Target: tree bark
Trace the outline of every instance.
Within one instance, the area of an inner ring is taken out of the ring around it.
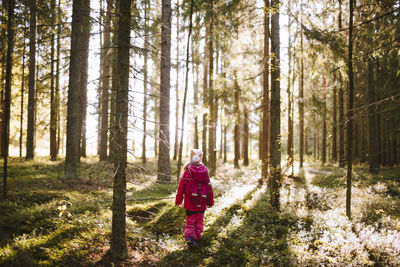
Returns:
[[[115,152],[116,152],[118,144],[116,143],[115,134],[115,125],[117,124],[116,119],[116,94],[118,86],[118,77],[119,73],[118,68],[119,64],[118,63],[118,47],[119,34],[118,29],[113,34],[112,42],[113,46],[112,53],[112,61],[111,94],[109,104],[110,113],[109,116],[109,124],[108,128],[109,134],[108,139],[109,137],[109,153],[108,160],[113,161]],[[118,26],[119,21],[119,17],[115,16],[113,23],[115,30]],[[117,5],[116,10],[120,10],[119,5],[119,1],[116,2]]]
[[[274,0],[270,3],[276,11],[271,17],[271,50],[274,55],[271,62],[273,69],[271,72],[271,105],[270,116],[271,120],[270,129],[270,169],[271,175],[268,181],[269,182],[270,198],[271,206],[276,210],[280,210],[279,190],[281,186],[281,154],[280,139],[281,141],[280,132],[280,44],[279,21],[279,0]]]
[[[117,104],[116,105],[116,121],[119,123],[115,125],[115,138],[118,145],[119,149],[115,151],[114,160],[114,170],[113,196],[112,213],[112,226],[110,252],[113,259],[122,260],[128,257],[126,237],[126,179],[127,157],[128,112],[129,108],[128,101],[129,79],[129,60],[130,56],[129,52],[130,46],[131,0],[119,0],[119,4],[120,10],[119,14],[118,57],[118,83],[116,95]]]
[[[239,168],[240,149],[239,124],[239,116],[240,118],[239,109],[239,105],[240,89],[237,80],[236,75],[235,73],[234,88],[234,114],[235,118],[234,133],[234,166],[235,168]]]
[[[304,157],[304,62],[303,58],[304,54],[303,49],[303,29],[301,29],[300,38],[300,63],[299,96],[299,127],[300,125],[299,134],[299,152],[300,164],[300,168],[303,167]],[[303,20],[302,18],[303,16],[302,11],[303,13],[302,4],[301,7],[301,24]]]
[[[351,193],[352,171],[352,141],[353,119],[353,98],[354,92],[353,94],[354,89],[353,72],[353,34],[353,0],[350,0],[349,7],[350,12],[349,15],[349,42],[348,65],[349,86],[348,99],[348,112],[347,135],[347,179],[346,202],[346,214],[348,218],[351,218]]]
[[[260,151],[261,157],[262,168],[261,172],[262,180],[267,180],[268,171],[269,167],[269,160],[270,142],[269,138],[270,134],[270,117],[269,86],[269,38],[270,40],[269,33],[269,0],[264,0],[265,7],[264,10],[264,40],[263,79],[262,115],[262,137],[260,138],[261,146],[260,144],[261,153]]]
[[[226,163],[227,161],[227,126],[226,123],[223,127],[224,131],[223,132],[223,150],[224,154],[223,157],[223,162]],[[224,111],[225,116],[226,116],[228,112],[226,107],[225,106]]]
[[[208,62],[207,43],[207,38],[209,38],[207,33],[209,32],[208,24],[206,24],[205,30],[206,34],[205,38],[204,51],[203,72],[203,103],[208,103],[208,89],[207,91],[208,83]],[[202,140],[203,160],[202,158],[203,163],[207,164],[207,136],[208,122],[208,118],[207,113],[203,113],[203,119]]]
[[[326,108],[326,73],[323,78],[323,101],[322,120],[322,154],[321,161],[322,159],[322,164],[325,164],[326,162],[326,150],[327,128],[326,124],[327,126],[326,119],[327,121]]]
[[[209,72],[208,70],[209,78],[208,94],[209,116],[209,124],[208,145],[209,159],[208,164],[210,176],[215,176],[216,170],[216,125],[217,103],[217,98],[216,93],[213,86],[214,58],[214,51],[213,44],[214,46],[213,25],[214,22],[213,19],[214,14],[213,9],[213,0],[210,0],[210,6],[208,10],[210,20],[209,25],[208,49],[209,57]]]
[[[25,39],[26,31],[25,33],[26,24],[26,20],[24,20],[25,27],[24,29],[23,46],[22,65],[21,85],[21,89],[20,108],[20,129],[19,148],[19,157],[22,158],[23,136],[23,122],[24,108],[24,104],[25,84],[25,60],[26,48]]]
[[[57,121],[55,91],[55,84],[54,65],[55,59],[54,61],[55,53],[55,25],[56,15],[55,0],[51,0],[51,4],[50,4],[52,12],[51,15],[51,26],[52,30],[51,37],[51,53],[50,76],[50,160],[54,162],[57,158]]]
[[[244,131],[243,140],[243,154],[244,152],[243,164],[244,166],[248,166],[249,164],[249,113],[247,108],[245,105],[244,110],[244,118],[243,123],[244,121],[243,128],[243,133]]]
[[[293,129],[292,104],[293,106],[292,98],[293,92],[291,87],[292,83],[291,79],[293,66],[292,65],[292,49],[291,30],[291,26],[292,22],[290,17],[289,16],[288,29],[288,33],[289,37],[288,42],[288,73],[287,84],[288,106],[288,125],[287,148],[287,152],[288,162],[287,164],[288,168],[292,167],[292,174],[291,174],[293,177],[294,152],[293,141]],[[291,9],[290,4],[290,2],[288,2],[288,7],[289,11]]]
[[[174,149],[173,160],[177,160],[178,146],[178,139],[179,119],[179,14],[180,16],[179,10],[180,6],[179,4],[179,0],[177,2],[177,20],[176,25],[177,35],[176,39],[177,45],[176,68],[176,77],[175,96],[176,96],[175,103],[175,119],[176,123],[175,128],[175,134]]]
[[[199,147],[199,137],[198,122],[197,109],[199,102],[198,96],[199,92],[199,76],[198,49],[198,44],[194,44],[193,46],[192,57],[195,64],[195,71],[194,76],[195,74],[194,81],[194,94],[193,98],[195,111],[194,109],[194,136],[193,140],[194,148],[198,149]]]
[[[34,143],[35,121],[35,107],[36,103],[35,97],[36,93],[35,82],[36,56],[36,0],[31,0],[33,1],[29,1],[30,17],[30,32],[29,49],[30,47],[29,56],[29,63],[28,67],[29,71],[28,82],[28,106],[27,129],[27,134],[26,155],[26,159],[29,160],[34,158]]]
[[[144,91],[143,98],[143,127],[142,150],[142,163],[146,163],[147,162],[146,155],[146,151],[147,123],[147,96],[148,92],[147,88],[148,80],[148,61],[149,39],[149,18],[150,4],[150,0],[146,0],[145,2],[144,13],[144,18],[145,22],[144,29],[144,66],[143,73],[144,77],[143,82]]]
[[[332,117],[333,115],[332,124],[332,160],[333,162],[337,162],[337,88],[335,85],[333,88],[332,96],[333,100],[332,105],[333,105],[332,110]]]
[[[100,154],[99,156],[101,161],[105,161],[108,157],[107,153],[109,125],[108,126],[109,106],[110,77],[110,58],[111,44],[110,40],[111,24],[112,2],[111,0],[107,0],[107,5],[106,14],[104,22],[104,26],[103,39],[104,41],[102,49],[101,81],[102,86],[101,89],[101,119]],[[116,64],[116,58],[113,58],[113,64]],[[113,76],[118,74],[113,72]],[[113,56],[117,56],[114,53]]]
[[[4,131],[2,136],[3,140],[3,153],[4,157],[3,166],[3,199],[6,200],[7,194],[8,163],[9,142],[10,126],[10,117],[11,95],[12,66],[12,57],[14,46],[14,37],[13,22],[15,2],[14,0],[8,0],[8,11],[7,34],[7,45],[6,68],[5,95],[4,118],[2,122]]]
[[[73,3],[72,26],[71,37],[71,45],[69,75],[68,104],[67,102],[67,129],[66,154],[64,174],[64,179],[68,180],[71,179],[79,179],[79,142],[80,138],[79,131],[80,117],[79,119],[80,106],[79,108],[80,102],[79,98],[81,95],[80,89],[81,73],[81,59],[80,54],[82,34],[81,30],[82,24],[82,18],[81,14],[83,2],[79,0],[74,0]]]
[[[60,42],[61,36],[61,25],[60,20],[61,22],[60,15],[61,11],[60,4],[61,0],[58,1],[57,12],[57,44],[56,59],[57,57],[56,66],[56,73],[55,94],[55,99],[56,121],[57,134],[56,151],[56,155],[60,154],[59,153],[61,135],[60,110],[60,60],[61,46]]]
[[[160,90],[160,115],[159,138],[158,176],[157,178],[157,182],[170,181],[170,157],[169,153],[170,141],[170,133],[169,120],[170,106],[169,102],[170,94],[170,75],[171,61],[170,57],[171,49],[171,0],[162,0],[162,20],[161,43],[161,67]]]
[[[80,156],[86,157],[86,126],[87,104],[87,94],[88,72],[88,56],[89,52],[90,30],[90,0],[83,0],[82,21],[82,36],[81,57],[81,73],[80,90],[81,94],[80,113],[80,135],[81,139],[80,150]],[[80,158],[78,156],[78,161]]]

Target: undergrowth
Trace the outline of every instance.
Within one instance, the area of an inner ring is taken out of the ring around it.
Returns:
[[[149,162],[146,166],[150,171],[143,170],[139,163],[132,164],[128,173],[127,204],[127,239],[130,257],[120,264],[124,266],[352,266],[400,266],[400,209],[399,168],[384,168],[376,175],[370,174],[365,166],[355,166],[353,175],[352,206],[352,220],[345,216],[345,170],[333,165],[309,165],[292,176],[284,177],[281,190],[281,212],[277,213],[270,207],[267,187],[258,185],[260,166],[253,161],[249,167],[236,170],[229,163],[218,166],[218,176],[211,178],[215,194],[215,206],[206,211],[204,233],[198,249],[189,248],[183,238],[185,210],[174,205],[175,183],[157,184],[155,174],[156,162]],[[82,183],[69,184],[62,181],[63,164],[42,159],[27,162],[17,159],[11,159],[8,200],[0,203],[0,266],[70,266],[107,265],[106,257],[110,244],[113,164],[107,162],[95,163],[92,158],[81,163]]]

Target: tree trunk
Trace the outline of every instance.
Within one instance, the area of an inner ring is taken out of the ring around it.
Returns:
[[[55,49],[55,25],[56,15],[55,0],[51,0],[51,5],[50,3],[52,13],[51,14],[51,27],[53,31],[51,34],[51,53],[50,76],[50,160],[54,162],[57,158],[57,125],[56,110],[55,87],[54,65]]]
[[[117,46],[119,38],[119,34],[118,30],[115,30],[112,41],[113,45],[112,54],[112,71],[111,84],[112,82],[111,89],[111,98],[109,102],[110,107],[109,124],[108,128],[109,134],[108,139],[109,137],[109,153],[108,160],[113,161],[114,159],[114,155],[117,149],[117,145],[115,137],[115,125],[117,124],[116,119],[116,94],[118,86],[118,77],[119,73],[118,68],[119,64],[118,59],[118,48]],[[114,29],[117,29],[119,17],[116,15],[113,24]],[[117,6],[116,9],[119,10],[119,1],[116,2]]]
[[[347,179],[346,202],[346,214],[348,218],[351,218],[351,193],[352,171],[352,138],[353,116],[353,98],[354,92],[353,94],[354,89],[353,78],[353,35],[352,37],[353,31],[353,0],[350,0],[349,26],[349,43],[348,66],[349,84],[348,101],[348,114],[347,137]]]
[[[271,175],[268,181],[269,181],[270,196],[271,206],[275,209],[279,211],[280,207],[279,191],[281,184],[281,165],[280,128],[280,44],[279,21],[279,0],[272,0],[271,5],[277,10],[271,17],[271,50],[274,55],[271,62],[273,69],[271,72],[271,105],[270,116],[271,120],[270,129],[270,169]]]
[[[243,149],[244,157],[243,164],[244,166],[248,166],[249,164],[249,113],[247,108],[245,105],[244,110],[244,120],[243,129],[244,133],[243,138]]]
[[[210,20],[209,29],[208,43],[209,55],[209,72],[208,70],[209,78],[208,94],[209,116],[209,128],[208,143],[209,159],[208,164],[210,176],[215,176],[216,170],[216,150],[215,152],[216,128],[217,99],[213,86],[214,57],[214,51],[213,46],[214,42],[213,29],[213,14],[214,16],[213,7],[213,0],[210,1],[210,6],[208,10]]]
[[[269,165],[270,138],[270,119],[269,84],[269,46],[269,5],[270,7],[269,0],[264,0],[265,7],[264,14],[264,40],[263,79],[262,115],[262,137],[260,138],[261,146],[260,144],[261,152],[262,169],[261,171],[262,181],[267,180]]]
[[[100,158],[101,150],[101,144],[102,140],[101,135],[103,130],[102,127],[102,92],[103,70],[103,60],[104,62],[103,55],[103,50],[104,44],[102,36],[103,36],[103,0],[99,0],[99,20],[98,24],[99,30],[99,34],[100,56],[99,74],[98,87],[98,96],[97,112],[98,116],[97,147],[97,154]]]
[[[29,49],[30,47],[29,56],[29,63],[28,67],[29,71],[28,82],[28,107],[27,130],[26,158],[28,160],[34,158],[34,143],[35,121],[35,107],[36,103],[35,98],[36,93],[35,84],[35,79],[36,57],[36,0],[31,0],[33,1],[29,1],[30,17],[30,32]]]
[[[116,121],[119,123],[115,125],[115,138],[119,149],[115,150],[114,161],[114,173],[113,192],[112,215],[112,226],[110,252],[113,259],[119,260],[123,260],[128,257],[126,237],[126,179],[127,157],[128,112],[129,108],[128,101],[129,79],[130,38],[131,4],[131,0],[119,0],[120,5],[118,34],[118,83],[116,95],[117,104],[116,105]]]
[[[104,41],[101,54],[102,52],[101,77],[101,125],[100,129],[101,133],[100,140],[100,154],[99,156],[101,161],[107,160],[108,133],[109,129],[108,121],[109,111],[109,101],[110,79],[110,54],[111,44],[110,40],[111,24],[112,2],[111,0],[107,0],[107,9],[104,24],[104,30],[103,35]],[[117,64],[116,62],[116,58],[113,58],[113,64]],[[118,74],[113,72],[113,77],[115,74],[116,78]],[[115,52],[112,56],[116,56]],[[113,48],[114,50],[117,48]]]
[[[146,155],[146,151],[147,123],[147,96],[148,92],[147,88],[148,80],[148,61],[149,39],[149,18],[150,4],[150,0],[146,0],[145,2],[144,13],[144,18],[145,22],[144,29],[144,64],[143,69],[144,67],[143,73],[144,77],[143,84],[144,89],[143,100],[143,128],[142,149],[142,163],[146,163],[147,162]]]
[[[239,168],[240,149],[239,124],[240,115],[239,112],[239,105],[240,89],[237,80],[236,75],[235,73],[234,88],[234,114],[235,118],[234,133],[234,166],[235,168]]]
[[[10,117],[11,95],[12,66],[12,57],[14,46],[14,37],[13,22],[15,2],[14,0],[8,0],[8,12],[7,35],[7,46],[6,69],[5,94],[4,119],[2,122],[4,131],[2,136],[3,140],[3,153],[4,157],[3,166],[3,199],[6,200],[7,194],[8,163],[9,142],[10,126]]]
[[[158,173],[157,182],[170,181],[170,157],[169,153],[170,141],[170,133],[169,120],[170,106],[169,102],[170,94],[170,75],[171,61],[170,57],[171,49],[171,0],[162,0],[162,20],[161,43],[161,65],[160,96],[160,109],[159,144]]]
[[[19,157],[22,158],[23,138],[23,123],[24,107],[24,103],[25,83],[25,58],[26,50],[25,37],[26,33],[24,29],[23,43],[23,47],[22,64],[21,86],[20,111],[20,129],[19,148]],[[24,20],[25,27],[26,29],[26,20]]]
[[[207,91],[208,83],[208,62],[207,43],[207,36],[209,31],[208,24],[206,24],[205,31],[206,33],[204,47],[204,52],[203,73],[203,103],[208,103],[208,89]],[[203,113],[203,121],[202,138],[202,142],[203,158],[202,160],[204,164],[207,164],[207,134],[208,124],[207,113]]]
[[[178,0],[176,6],[177,4],[177,15],[176,19],[177,19],[176,25],[177,33],[176,41],[177,45],[176,68],[176,76],[175,97],[176,95],[175,104],[175,124],[176,122],[175,129],[175,134],[174,149],[173,160],[177,160],[178,146],[178,139],[179,119],[179,14],[180,16],[179,10],[180,6],[179,4],[179,0]]]
[[[223,137],[223,144],[224,142],[223,149],[224,154],[223,157],[223,162],[226,163],[227,161],[227,126],[226,124],[222,127],[224,128]],[[224,111],[225,116],[226,116],[228,112],[226,107],[225,106]]]
[[[340,86],[339,91],[339,166],[344,168],[345,164],[345,158],[344,139],[344,129],[345,125],[344,114],[344,92],[342,86]]]
[[[87,103],[87,95],[88,73],[88,57],[89,51],[90,29],[90,0],[83,1],[82,24],[82,32],[81,61],[81,73],[80,90],[81,94],[80,121],[80,133],[81,139],[80,152],[80,156],[86,157],[86,125]]]
[[[332,127],[332,160],[333,162],[337,162],[337,95],[337,87],[335,86],[334,85],[332,95],[333,101],[332,114],[333,118]]]
[[[194,81],[194,97],[193,95],[195,111],[194,112],[194,136],[193,140],[194,148],[198,149],[199,147],[199,141],[198,120],[197,112],[196,108],[198,107],[199,102],[198,96],[199,92],[199,64],[197,58],[198,60],[198,49],[199,49],[197,44],[195,44],[191,47],[193,47],[192,57],[194,62],[195,62],[195,71],[194,76],[195,74]]]
[[[66,154],[64,174],[64,179],[79,179],[79,165],[78,160],[80,155],[79,152],[79,142],[80,138],[79,129],[80,118],[79,120],[80,102],[79,98],[81,95],[80,89],[81,73],[80,50],[82,45],[81,41],[82,37],[81,36],[82,18],[81,14],[83,2],[79,0],[73,0],[73,7],[72,21],[71,42],[70,63],[69,72],[69,84],[67,110],[67,129]]]
[[[300,164],[300,168],[303,167],[304,155],[304,63],[303,58],[304,54],[303,49],[303,29],[301,29],[300,38],[300,63],[299,96],[299,127],[300,125],[299,134],[299,150]],[[301,7],[301,24],[303,20],[302,18],[303,16],[302,11],[303,13],[302,4]]]
[[[291,30],[291,26],[292,22],[290,17],[289,16],[288,29],[288,33],[289,37],[288,44],[288,75],[287,79],[288,111],[288,123],[287,154],[288,160],[287,164],[288,168],[292,167],[291,169],[293,170],[294,159],[293,136],[293,129],[292,124],[293,126],[292,107],[292,97],[293,93],[291,88],[292,82],[291,83],[292,70],[293,66],[292,65],[292,49]],[[290,10],[291,9],[290,2],[288,2],[288,10]],[[293,173],[292,171],[292,175],[293,177]]]
[[[57,57],[56,66],[56,73],[55,94],[55,99],[56,121],[57,134],[56,151],[56,155],[60,154],[59,153],[61,135],[60,110],[60,60],[61,46],[60,42],[61,36],[60,9],[61,11],[60,4],[61,0],[58,1],[57,12],[57,44],[56,59]]]
[[[316,115],[317,114],[313,113],[313,155],[314,159],[317,159],[317,129],[316,119]]]
[[[326,108],[326,73],[323,78],[323,101],[322,128],[322,164],[325,164],[326,162],[326,148],[327,130],[327,126],[326,119],[327,121]]]

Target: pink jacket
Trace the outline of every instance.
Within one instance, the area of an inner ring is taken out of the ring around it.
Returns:
[[[195,203],[188,198],[185,197],[185,185],[193,179],[198,182],[205,183],[210,183],[210,181],[207,169],[204,165],[201,164],[197,165],[189,165],[190,171],[186,169],[181,177],[176,196],[175,203],[176,205],[180,205],[185,198],[184,204],[184,208],[187,210],[196,212],[199,211],[205,211],[207,207],[205,202],[200,205],[200,207]],[[213,191],[211,185],[210,186],[211,190],[210,190],[208,198],[209,198],[209,207],[214,206]]]

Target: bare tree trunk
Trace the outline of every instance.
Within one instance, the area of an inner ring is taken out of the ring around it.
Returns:
[[[244,144],[243,147],[244,158],[243,163],[244,166],[248,166],[249,164],[249,113],[247,108],[245,105],[244,110],[244,120],[243,129],[244,133],[243,138],[244,142],[242,143]]]
[[[327,126],[326,120],[327,118],[326,111],[326,73],[323,78],[323,102],[322,121],[322,155],[321,160],[322,158],[322,164],[325,164],[326,162],[326,150],[327,128],[326,124]]]
[[[317,131],[316,127],[317,129],[316,122],[316,116],[314,112],[313,114],[313,155],[314,159],[317,159]]]
[[[194,106],[196,109],[199,103],[198,101],[199,81],[199,72],[198,53],[198,49],[199,49],[197,44],[195,44],[191,47],[193,48],[192,55],[193,60],[195,63],[195,71],[194,76],[195,74],[194,81]],[[199,147],[199,141],[198,118],[197,113],[195,110],[194,121],[194,136],[193,143],[195,148],[198,149]]]
[[[119,73],[118,68],[119,64],[118,59],[118,49],[119,31],[115,30],[113,34],[112,41],[113,45],[112,54],[112,71],[111,84],[112,82],[111,88],[110,107],[109,124],[108,128],[109,134],[109,153],[108,160],[113,161],[114,159],[114,155],[117,149],[117,145],[115,137],[115,125],[117,124],[116,119],[116,94],[118,86],[118,77]],[[113,23],[113,28],[117,29],[119,21],[119,17],[115,16]],[[117,6],[116,9],[119,10],[119,1],[116,2]]]
[[[101,144],[102,140],[101,135],[103,130],[102,127],[102,92],[103,70],[104,55],[103,51],[104,47],[103,37],[102,39],[103,33],[103,0],[99,0],[99,21],[98,25],[99,29],[99,34],[100,56],[100,65],[98,85],[98,97],[97,112],[98,116],[97,147],[97,154],[100,158],[101,150]]]
[[[304,67],[303,54],[304,56],[303,47],[303,29],[301,29],[300,38],[300,63],[299,96],[299,127],[300,125],[299,134],[299,151],[300,163],[300,167],[303,167],[304,157],[304,103]],[[301,24],[303,20],[302,18],[303,16],[302,11],[303,13],[302,5],[301,3]]]
[[[227,126],[228,125],[224,124],[223,129],[224,129],[223,134],[223,151],[224,153],[223,158],[223,162],[226,163],[227,161]],[[225,106],[224,111],[225,117],[228,112],[226,107]]]
[[[208,24],[206,24],[205,30],[206,34],[205,38],[204,51],[203,72],[203,103],[208,103],[208,89],[207,91],[208,83],[208,63],[207,42],[207,36],[209,31]],[[203,161],[206,165],[207,163],[207,134],[208,124],[207,113],[203,113],[203,120],[202,139]]]
[[[148,31],[149,23],[150,0],[146,0],[145,2],[144,13],[144,18],[145,22],[144,29],[144,68],[143,73],[144,77],[143,84],[144,89],[143,100],[143,127],[142,150],[142,161],[144,164],[147,162],[146,155],[146,151],[147,123],[147,107],[148,103],[147,96],[148,92],[147,88],[148,82],[148,61],[149,39],[149,29]]]
[[[20,129],[19,148],[19,157],[22,158],[23,136],[23,121],[24,107],[24,103],[25,83],[25,62],[26,46],[25,42],[26,28],[26,20],[24,20],[24,29],[23,46],[22,65],[21,85],[20,111]]]
[[[35,84],[35,78],[36,56],[36,0],[31,0],[33,1],[29,1],[30,17],[30,35],[29,46],[30,50],[29,55],[29,61],[28,66],[29,70],[28,83],[28,107],[27,130],[26,158],[28,160],[34,158],[34,143],[35,121],[35,97],[36,93]]]
[[[3,168],[3,199],[6,200],[7,194],[8,163],[9,142],[10,126],[10,117],[11,95],[12,66],[12,57],[14,46],[14,37],[13,22],[15,2],[14,0],[8,0],[8,12],[7,35],[7,45],[6,68],[5,95],[4,118],[2,122],[4,131],[2,138],[3,138],[3,146],[2,148],[4,157]]]
[[[234,88],[234,114],[235,118],[234,133],[234,166],[235,168],[239,168],[240,149],[239,124],[239,116],[240,118],[239,109],[239,105],[240,89],[237,80],[236,75],[235,73]]]
[[[339,138],[339,164],[340,168],[345,166],[345,161],[344,132],[345,123],[344,114],[344,92],[342,87],[340,87],[339,90]]]
[[[292,70],[293,66],[292,65],[292,49],[291,30],[291,26],[292,22],[290,17],[289,16],[288,29],[288,33],[289,37],[288,44],[288,71],[287,84],[288,106],[288,129],[287,150],[288,162],[287,166],[293,170],[294,159],[293,136],[293,134],[294,136],[292,124],[293,126],[292,107],[292,103],[293,105],[292,98],[293,93],[291,88],[292,82],[291,83]],[[291,9],[290,2],[288,2],[288,7],[289,11]]]
[[[55,91],[55,82],[54,84],[55,77],[54,73],[55,41],[55,32],[53,31],[51,34],[51,53],[50,76],[50,131],[50,159],[54,162],[57,158],[57,121]],[[51,0],[51,5],[50,3],[52,13],[51,16],[51,26],[53,30],[55,26],[56,15],[55,0]]]
[[[81,139],[80,152],[80,156],[86,157],[86,125],[87,103],[87,94],[88,72],[88,57],[89,51],[90,29],[90,0],[84,0],[83,9],[82,16],[83,14],[82,21],[82,32],[81,63],[81,73],[80,90],[81,94],[80,113],[80,135]]]
[[[118,145],[119,149],[115,151],[114,160],[113,198],[112,209],[112,229],[111,236],[110,253],[113,259],[122,260],[128,257],[126,237],[126,179],[127,157],[128,112],[129,108],[128,101],[129,79],[129,60],[130,56],[129,52],[130,46],[131,0],[120,0],[119,25],[118,29],[119,33],[118,38],[118,83],[116,95],[117,102],[116,107],[116,121],[119,123],[115,125],[115,138]]]
[[[80,109],[79,107],[80,103],[79,98],[81,95],[80,91],[81,71],[80,53],[81,43],[81,36],[82,18],[81,14],[83,2],[79,0],[74,0],[73,5],[72,24],[71,41],[69,84],[67,110],[67,131],[66,154],[64,174],[64,179],[79,179],[79,165],[78,160],[80,155],[79,152],[79,142],[80,138],[79,131],[79,113]]]
[[[346,214],[348,218],[351,218],[351,193],[352,171],[352,140],[353,118],[353,98],[354,92],[353,94],[354,89],[353,78],[353,35],[352,37],[353,31],[353,0],[350,0],[349,29],[349,43],[348,66],[349,84],[348,101],[348,114],[347,137],[347,179],[346,202]]]
[[[56,59],[57,57],[56,66],[56,73],[55,94],[55,99],[56,121],[57,134],[56,151],[56,155],[60,154],[59,153],[60,145],[61,134],[60,111],[60,61],[61,59],[60,54],[61,46],[60,42],[61,36],[60,9],[61,11],[60,4],[61,0],[58,1],[57,12],[57,44]]]
[[[335,86],[334,85],[332,95],[333,101],[332,114],[333,118],[332,127],[332,160],[333,162],[337,162],[337,87]],[[335,79],[336,81],[336,77],[335,75]]]
[[[177,32],[177,36],[176,40],[177,44],[176,68],[176,80],[175,93],[176,97],[175,102],[175,123],[176,121],[175,130],[175,134],[174,149],[173,160],[177,160],[178,146],[178,139],[179,119],[179,19],[180,15],[179,10],[180,6],[179,4],[179,0],[177,0],[177,15],[176,20],[177,18],[176,26]]]
[[[213,18],[214,14],[213,9],[213,0],[210,1],[210,6],[208,10],[210,20],[209,29],[209,35],[208,39],[209,43],[208,45],[209,53],[209,78],[208,82],[209,82],[208,94],[209,116],[209,128],[208,143],[209,161],[208,161],[210,176],[215,176],[216,170],[216,158],[215,143],[216,135],[215,137],[216,131],[216,125],[217,101],[216,92],[214,92],[213,84],[214,58],[214,51],[213,46],[214,42],[213,29]]]
[[[170,149],[169,119],[170,107],[169,101],[170,95],[170,75],[171,61],[170,57],[171,49],[171,0],[162,0],[162,24],[161,47],[161,69],[160,92],[160,107],[159,146],[158,169],[158,173],[157,181],[161,182],[164,181],[170,181],[170,157],[169,153]]]
[[[268,181],[270,192],[270,196],[271,206],[278,211],[280,210],[280,199],[279,192],[281,181],[281,163],[280,130],[280,44],[279,21],[279,0],[272,0],[271,5],[275,11],[271,18],[271,50],[274,55],[271,62],[273,69],[271,72],[271,107],[270,114],[271,118],[270,131],[270,161],[271,165],[270,168],[271,176]]]
[[[107,160],[108,133],[109,129],[108,121],[109,111],[109,101],[110,79],[110,56],[111,44],[110,40],[111,24],[112,1],[111,0],[107,0],[107,9],[104,24],[104,30],[103,35],[104,41],[101,53],[102,53],[101,78],[101,117],[100,148],[100,152],[99,157],[101,161]],[[112,58],[113,64],[117,64],[116,62],[116,58]],[[116,52],[112,56],[117,57]],[[118,74],[113,72],[113,76]],[[113,40],[116,41],[116,38]],[[117,48],[113,48],[114,50]]]
[[[268,179],[267,178],[269,166],[270,136],[270,112],[269,89],[269,38],[270,40],[269,33],[269,0],[264,0],[265,7],[264,14],[264,41],[263,78],[262,116],[262,137],[260,138],[261,146],[260,144],[261,152],[261,157],[262,165],[261,176],[263,181]]]
[[[221,99],[220,114],[219,119],[220,117],[220,146],[218,154],[218,158],[221,159],[222,159],[223,151],[223,127],[224,123],[223,119],[223,105],[224,107],[223,99]]]

